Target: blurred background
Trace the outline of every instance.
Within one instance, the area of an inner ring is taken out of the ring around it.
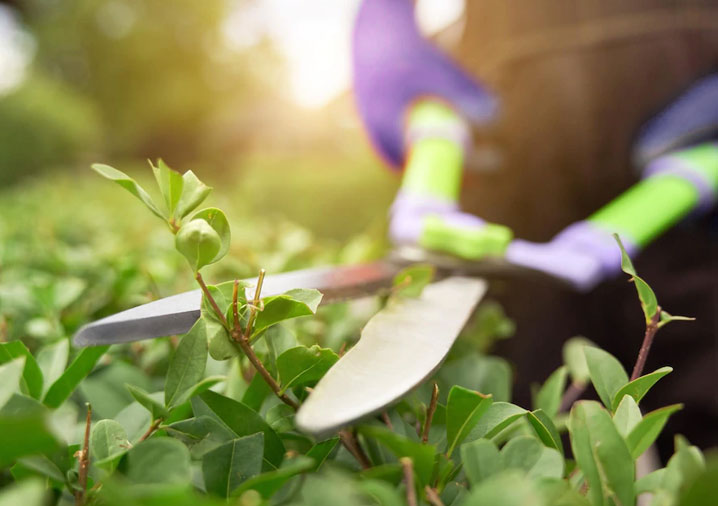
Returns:
[[[274,272],[315,264],[367,260],[381,255],[385,248],[385,216],[399,180],[396,174],[384,168],[371,150],[359,123],[351,92],[350,35],[359,0],[121,0],[0,0],[0,338],[36,336],[40,339],[68,334],[83,321],[191,286],[192,279],[172,248],[172,240],[161,224],[127,194],[89,170],[90,163],[105,162],[133,175],[149,189],[155,186],[146,159],[162,158],[178,172],[191,169],[216,190],[208,203],[225,209],[233,223],[232,257],[214,272],[214,281],[253,275],[260,266]],[[422,29],[448,46],[462,21],[463,0],[421,0],[416,13]]]

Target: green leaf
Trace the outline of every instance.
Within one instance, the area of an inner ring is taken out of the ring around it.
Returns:
[[[240,401],[254,411],[259,412],[264,401],[268,396],[272,394],[272,390],[271,389],[264,380],[261,375],[255,374]]]
[[[165,404],[168,408],[172,408],[186,401],[193,389],[203,378],[207,360],[208,346],[205,321],[200,318],[192,327],[188,333],[183,336],[170,362],[165,384]]]
[[[294,425],[293,421],[295,412],[291,407],[283,403],[279,403],[269,408],[265,416],[267,423],[278,433],[289,433],[294,429]]]
[[[506,402],[494,402],[489,408],[485,414],[479,421],[474,430],[471,431],[469,439],[473,440],[482,437],[487,439],[491,439],[517,420],[525,416],[528,411],[514,404]]]
[[[449,392],[453,386],[457,385],[484,393],[490,393],[495,401],[502,401],[506,402],[510,401],[513,372],[511,367],[507,361],[499,357],[482,355],[476,352],[469,352],[454,360],[450,360],[439,369],[437,378],[441,392]]]
[[[460,505],[475,506],[540,506],[541,502],[537,495],[537,492],[532,481],[527,479],[521,471],[515,470],[507,470],[491,476],[472,489],[470,493],[466,495]]]
[[[627,444],[633,458],[636,459],[647,450],[656,439],[662,430],[670,416],[674,413],[682,409],[683,404],[675,404],[658,409],[646,414],[640,422],[631,430],[626,439]]]
[[[547,446],[558,450],[563,453],[563,448],[560,436],[552,420],[541,410],[536,410],[526,414],[527,419],[541,441]]]
[[[672,315],[665,311],[661,311],[660,319],[657,326],[659,329],[669,323],[673,321],[694,321],[695,319],[694,317],[676,316]]]
[[[339,437],[334,437],[317,443],[307,451],[306,456],[311,458],[314,460],[315,464],[311,471],[314,472],[318,471],[329,456],[336,447],[339,442]]]
[[[52,384],[44,398],[43,403],[50,408],[57,408],[68,398],[80,383],[92,370],[99,359],[109,348],[109,346],[96,346],[92,347],[84,348],[72,362],[65,372]]]
[[[613,398],[613,409],[615,410],[625,395],[629,395],[635,399],[636,403],[640,403],[641,400],[654,384],[663,377],[674,370],[670,367],[663,367],[649,374],[640,377],[626,384],[617,391]]]
[[[315,464],[312,459],[304,456],[299,456],[286,462],[281,468],[261,474],[247,480],[232,492],[232,496],[240,496],[248,490],[254,490],[260,494],[262,498],[268,499],[275,493],[290,479],[298,474],[312,469]]]
[[[37,358],[38,364],[43,374],[43,390],[42,395],[44,396],[50,387],[64,372],[68,363],[70,344],[68,339],[62,339],[52,344],[44,347],[38,352]]]
[[[466,437],[490,407],[493,402],[491,395],[485,396],[477,392],[455,385],[449,392],[446,411],[447,421],[446,425],[447,441],[447,455],[450,456],[454,450]]]
[[[337,354],[329,348],[322,348],[318,345],[314,345],[310,348],[303,346],[298,346],[290,349],[281,354],[277,359],[277,366],[281,387],[281,393],[294,386],[299,386],[312,385],[322,378],[325,374],[339,358]]]
[[[150,412],[152,420],[165,419],[169,416],[169,412],[165,407],[160,400],[162,393],[158,392],[154,394],[150,394],[142,389],[138,387],[129,384],[125,384],[125,386],[135,400],[138,402]]]
[[[604,405],[610,409],[613,405],[613,400],[616,394],[622,387],[628,383],[628,376],[619,361],[614,357],[602,349],[591,347],[584,347],[584,351],[589,371],[590,377],[595,389]]]
[[[534,402],[535,409],[542,409],[548,416],[552,418],[556,416],[560,407],[562,398],[566,385],[568,370],[567,366],[562,366],[551,375],[537,393]]]
[[[263,299],[264,308],[257,315],[252,333],[252,339],[254,339],[269,327],[282,321],[302,316],[315,314],[318,306],[322,298],[322,294],[318,291],[314,289],[294,289],[277,296],[273,296]]]
[[[90,167],[96,172],[107,179],[114,181],[144,203],[147,208],[155,215],[164,220],[168,218],[153,201],[149,195],[139,184],[126,174],[110,166],[102,164],[94,164]]]
[[[4,468],[19,458],[27,455],[44,454],[49,454],[58,449],[59,444],[46,419],[45,412],[36,410],[30,413],[11,416],[6,415],[0,416],[0,433],[2,437],[2,444],[0,444],[0,468]]]
[[[204,479],[206,491],[220,497],[228,497],[242,483],[248,479],[261,473],[264,442],[264,437],[262,432],[233,440],[205,454],[202,459],[202,472]]]
[[[220,239],[220,249],[210,263],[217,262],[226,255],[229,250],[231,241],[231,233],[229,223],[223,211],[216,208],[206,208],[192,215],[192,220],[205,220],[216,233]]]
[[[685,490],[705,469],[705,460],[700,450],[696,447],[691,445],[680,436],[676,436],[675,453],[669,460],[665,468],[664,478],[662,488],[675,496]]]
[[[20,381],[22,377],[25,366],[25,356],[20,357],[12,360],[0,366],[0,408],[4,406],[13,395],[20,387]]]
[[[634,398],[630,395],[626,395],[619,404],[613,416],[613,420],[620,434],[625,438],[642,419],[642,414]]]
[[[175,213],[176,218],[183,218],[199,206],[211,192],[212,188],[202,183],[190,169],[182,175],[183,185],[182,195],[176,208]]]
[[[237,345],[233,342],[226,328],[221,324],[210,319],[204,314],[200,320],[204,321],[208,343],[208,351],[210,356],[215,360],[222,361],[230,359],[241,355]]]
[[[183,224],[175,236],[175,247],[187,260],[195,273],[203,267],[212,263],[219,253],[221,246],[221,238],[213,228],[203,219],[193,219],[187,223]]]
[[[25,357],[23,376],[24,386],[30,396],[36,399],[40,398],[42,394],[43,382],[43,374],[35,359],[22,341],[13,341],[8,343],[0,343],[0,364],[4,364],[20,357]]]
[[[623,438],[618,432],[608,412],[595,401],[577,401],[571,411],[568,424],[572,450],[578,465],[588,483],[588,496],[592,504],[597,505],[611,504],[609,498],[615,503],[626,504],[634,504],[635,497],[633,487],[635,472],[633,459]]]
[[[644,493],[655,493],[662,487],[665,476],[665,468],[662,468],[649,473],[636,480],[634,488],[637,496]]]
[[[223,423],[239,437],[250,435],[259,432],[264,432],[264,458],[276,468],[281,464],[285,450],[283,443],[271,427],[262,419],[260,415],[243,404],[232,399],[226,397],[209,390],[192,399],[192,404],[195,416],[209,415],[214,416]]]
[[[134,484],[184,484],[189,485],[191,478],[190,455],[185,445],[174,439],[164,437],[147,439],[133,447],[127,454],[127,476]]]
[[[426,485],[430,483],[434,466],[434,461],[436,453],[436,449],[430,445],[425,445],[414,441],[395,433],[388,429],[380,426],[363,426],[359,428],[359,432],[366,437],[373,438],[386,447],[398,458],[405,457],[409,457],[413,462],[415,472],[422,485]]]
[[[222,423],[216,419],[209,416],[201,416],[173,423],[165,427],[168,433],[184,442],[190,449],[192,458],[196,459],[200,459],[208,452],[236,438],[236,434]]]
[[[115,461],[119,457],[127,452],[131,446],[124,428],[117,421],[106,419],[95,423],[91,430],[90,441],[90,455],[95,465],[101,465]]]
[[[409,297],[419,297],[424,289],[432,280],[435,274],[435,267],[429,264],[415,264],[403,269],[394,277],[392,294],[396,296]]]
[[[657,299],[654,292],[644,280],[638,276],[630,258],[627,253],[618,235],[613,234],[621,250],[622,255],[621,266],[623,271],[631,276],[636,287],[640,302],[644,313],[646,324],[649,324],[656,313],[658,309]]]
[[[43,481],[37,478],[34,478],[7,485],[0,493],[0,506],[44,506],[47,502],[49,493]]]
[[[501,466],[505,469],[520,469],[526,472],[529,478],[562,478],[564,470],[564,462],[562,454],[556,449],[545,446],[535,438],[531,436],[520,436],[510,440],[501,450]]]
[[[476,485],[490,476],[499,472],[502,468],[502,463],[499,451],[497,447],[492,441],[485,439],[480,439],[460,446],[460,452],[461,458],[467,478],[472,486]]]
[[[181,174],[169,168],[162,159],[159,159],[156,167],[150,160],[150,165],[152,169],[169,213],[170,218],[174,217],[175,210],[182,194],[184,181]]]

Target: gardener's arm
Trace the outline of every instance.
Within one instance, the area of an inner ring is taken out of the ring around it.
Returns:
[[[469,127],[465,121],[448,106],[438,101],[422,100],[412,107],[407,121],[406,138],[408,153],[401,187],[391,211],[390,234],[395,243],[402,244],[416,244],[429,249],[439,250],[466,258],[475,259],[490,255],[502,255],[512,238],[512,233],[507,227],[488,223],[478,217],[461,212],[458,205],[465,153],[470,141]]]
[[[395,243],[420,245],[470,258],[477,258],[489,254],[501,254],[512,237],[507,228],[487,224],[479,218],[460,212],[457,204],[465,149],[468,143],[468,122],[485,125],[496,116],[497,101],[491,94],[422,36],[415,23],[413,2],[409,0],[364,0],[357,16],[353,41],[354,88],[358,109],[373,145],[388,163],[396,168],[404,166],[405,172],[401,189],[391,210],[390,236]]]
[[[579,289],[588,290],[604,279],[620,272],[620,253],[611,234],[619,234],[630,255],[634,255],[668,229],[689,215],[704,212],[711,209],[718,199],[718,91],[718,74],[700,80],[663,112],[647,125],[639,138],[636,148],[636,160],[643,168],[643,180],[585,220],[569,226],[548,243],[540,244],[517,240],[508,247],[506,256],[512,262],[540,269],[565,279]]]

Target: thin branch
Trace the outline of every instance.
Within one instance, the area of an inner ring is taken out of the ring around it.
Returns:
[[[429,407],[426,416],[426,418],[422,433],[422,441],[425,445],[428,441],[429,433],[434,414],[436,410],[438,398],[439,391],[438,384],[434,381],[433,387],[432,394]]]
[[[240,328],[240,323],[238,309],[238,300],[239,280],[235,279],[233,289],[232,307],[234,328]]]
[[[361,447],[354,433],[347,429],[345,429],[338,432],[340,440],[345,447],[355,458],[364,470],[371,468],[371,463]]]
[[[425,491],[427,498],[428,502],[433,506],[445,506],[438,494],[436,490],[427,485],[425,487]]]
[[[402,457],[400,461],[403,470],[404,480],[406,487],[407,506],[417,506],[417,500],[414,482],[413,461],[408,457]]]
[[[661,308],[659,305],[656,312],[646,327],[644,337],[630,380],[632,381],[641,376],[656,333],[657,333],[661,314]]]
[[[296,411],[299,407],[299,404],[285,394],[281,392],[280,386],[277,382],[264,366],[254,352],[245,335],[233,332],[233,337],[256,370],[262,377],[269,387],[280,400],[291,407]]]
[[[161,424],[163,420],[162,418],[156,418],[150,426],[146,432],[142,435],[138,441],[139,442],[145,441],[147,439],[158,429]]]
[[[571,407],[582,395],[586,389],[587,384],[583,382],[572,382],[569,387],[564,393],[562,397],[559,412],[565,412],[569,411]]]
[[[90,456],[89,451],[89,442],[91,423],[91,417],[92,411],[90,403],[87,403],[87,407],[86,424],[83,445],[82,449],[75,455],[79,457],[79,464],[78,483],[80,490],[75,491],[75,502],[77,506],[83,506],[85,503],[85,498],[87,486],[87,481],[89,469],[89,460]]]
[[[393,431],[393,425],[389,416],[387,412],[385,410],[381,415],[382,420],[389,429]]]
[[[245,334],[248,341],[250,341],[250,337],[254,324],[257,312],[258,307],[260,303],[260,296],[263,283],[266,272],[264,269],[261,269],[258,278],[254,298],[250,307],[250,313]]]
[[[211,294],[202,277],[199,271],[194,276],[201,288],[203,293],[210,303],[215,313],[220,320],[223,324],[225,328],[229,329],[229,325],[225,316],[218,306],[214,298]]]
[[[260,298],[262,286],[266,270],[262,269],[259,275],[253,303],[250,308],[250,313],[247,325],[244,331],[237,325],[231,330],[231,337],[240,347],[251,363],[277,397],[283,402],[291,407],[296,411],[299,407],[298,403],[282,392],[280,386],[255,353],[250,343],[250,338]]]

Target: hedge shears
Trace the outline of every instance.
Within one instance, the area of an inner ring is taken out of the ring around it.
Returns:
[[[397,274],[408,265],[421,262],[435,266],[435,277],[418,298],[403,299],[401,304],[389,306],[375,315],[363,329],[361,339],[330,370],[315,387],[296,415],[296,424],[302,431],[317,435],[325,435],[384,409],[394,403],[428,378],[441,364],[475,308],[485,294],[487,283],[482,276],[544,276],[538,271],[513,265],[498,258],[481,261],[471,261],[404,248],[379,261],[357,265],[321,267],[265,276],[263,285],[262,296],[277,295],[294,288],[314,288],[323,293],[322,305],[388,293]],[[202,294],[199,289],[153,301],[82,326],[73,338],[75,346],[90,346],[120,343],[186,333],[199,318]],[[246,283],[251,284],[257,279],[248,279]]]

